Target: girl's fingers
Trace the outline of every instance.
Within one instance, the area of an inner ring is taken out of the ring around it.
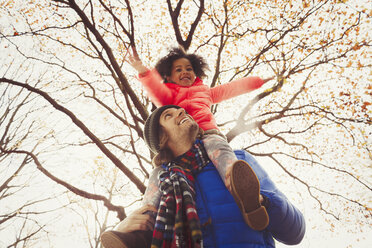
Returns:
[[[263,78],[264,83],[265,83],[275,78],[276,77],[272,77],[264,79]]]
[[[132,46],[130,50],[128,47],[127,51],[128,61],[130,64],[136,63],[134,62],[139,61],[139,57],[137,52],[135,48],[133,47]]]
[[[138,54],[135,47],[132,47],[132,49],[133,57],[138,60],[139,58]]]

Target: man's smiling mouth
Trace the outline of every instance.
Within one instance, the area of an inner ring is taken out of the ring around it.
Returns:
[[[179,123],[179,125],[180,125],[189,120],[189,118],[187,117],[185,117],[182,119],[181,120]]]

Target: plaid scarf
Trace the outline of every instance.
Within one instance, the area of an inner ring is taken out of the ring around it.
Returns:
[[[158,210],[153,236],[151,248],[200,248],[201,244],[202,236],[199,219],[196,210],[195,202],[194,175],[210,162],[202,141],[197,139],[190,150],[168,163],[162,165],[163,169],[159,174],[159,187],[162,193]]]

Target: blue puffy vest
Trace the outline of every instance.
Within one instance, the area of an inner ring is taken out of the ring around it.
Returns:
[[[204,168],[196,177],[195,185],[197,210],[202,228],[203,236],[203,248],[264,248],[275,247],[275,243],[273,237],[280,242],[291,245],[298,244],[303,238],[305,231],[305,222],[303,216],[299,210],[290,203],[283,193],[280,192],[264,170],[250,154],[242,150],[235,151],[238,159],[247,161],[251,166],[255,172],[260,182],[261,193],[269,200],[270,204],[267,210],[270,218],[268,227],[262,231],[256,231],[252,229],[245,223],[238,207],[233,198],[225,186],[216,169],[211,163]]]

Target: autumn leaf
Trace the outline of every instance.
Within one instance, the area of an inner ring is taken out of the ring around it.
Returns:
[[[358,68],[359,69],[363,67],[363,64],[358,60],[357,66]]]
[[[303,7],[304,8],[306,8],[310,6],[310,4],[306,1],[302,1]]]
[[[269,88],[263,91],[266,93],[268,93],[273,91],[273,89],[271,88]]]
[[[365,111],[367,110],[367,106],[370,106],[372,104],[369,102],[364,102],[361,108]]]

